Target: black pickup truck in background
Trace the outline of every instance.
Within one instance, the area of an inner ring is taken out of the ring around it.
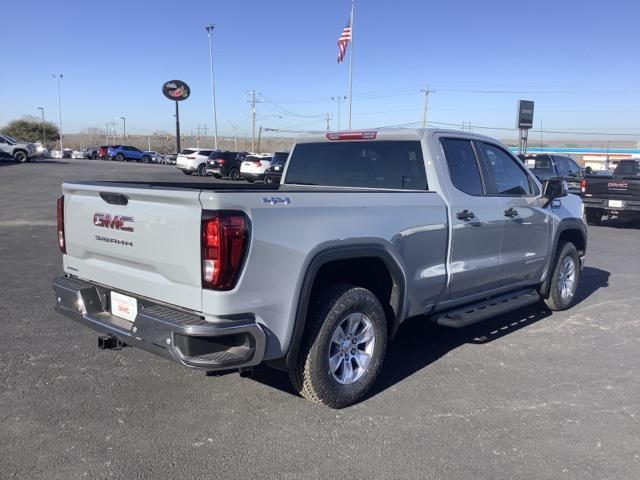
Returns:
[[[581,189],[586,219],[589,224],[598,225],[604,216],[610,217],[614,215],[624,221],[640,219],[640,159],[621,160],[611,176],[588,175],[581,182]]]
[[[568,190],[571,193],[579,194],[581,181],[583,177],[583,171],[577,163],[569,157],[546,154],[540,154],[536,155],[529,155],[524,158],[524,163],[535,176],[542,182],[550,179],[559,178],[566,181]]]

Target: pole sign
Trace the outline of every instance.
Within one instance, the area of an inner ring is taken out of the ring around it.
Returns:
[[[518,103],[517,126],[518,129],[529,129],[533,127],[534,103],[533,101],[525,100],[519,100]]]
[[[167,98],[171,100],[178,101],[186,100],[190,95],[190,88],[185,82],[178,80],[171,80],[163,84],[162,91],[163,95]]]

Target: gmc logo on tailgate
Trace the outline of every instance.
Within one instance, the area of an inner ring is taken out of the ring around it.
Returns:
[[[96,226],[122,231],[131,232],[135,231],[133,225],[134,221],[134,217],[107,214],[103,213],[95,213],[93,219],[93,224]]]

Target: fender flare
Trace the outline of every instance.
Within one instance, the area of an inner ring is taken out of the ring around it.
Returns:
[[[391,326],[389,338],[393,336],[404,317],[406,292],[406,281],[403,271],[398,262],[387,247],[377,244],[358,244],[345,246],[330,247],[317,253],[307,265],[298,297],[294,325],[287,351],[285,362],[287,369],[291,368],[298,355],[300,345],[306,325],[308,307],[312,293],[312,289],[318,272],[325,265],[331,262],[342,260],[348,260],[360,258],[373,258],[380,259],[387,269],[397,289],[397,305],[394,309],[395,317]]]
[[[549,290],[552,273],[552,269],[558,253],[559,238],[563,232],[573,230],[579,232],[584,242],[586,253],[587,241],[588,237],[587,233],[587,229],[582,220],[578,218],[566,218],[561,221],[556,229],[553,241],[553,247],[546,270],[547,273],[543,282],[540,288],[540,294],[543,296],[547,295]]]

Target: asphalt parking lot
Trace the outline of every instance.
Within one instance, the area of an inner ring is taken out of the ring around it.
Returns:
[[[552,314],[538,306],[502,316],[465,329],[453,330],[412,320],[403,327],[390,348],[382,376],[368,400],[338,412],[307,402],[292,391],[284,373],[261,367],[252,378],[241,378],[236,373],[214,376],[184,368],[130,347],[119,351],[98,351],[96,334],[54,313],[50,281],[62,272],[55,236],[55,200],[64,179],[193,180],[170,166],[130,164],[84,160],[51,160],[28,164],[0,163],[0,478],[51,479],[92,478],[296,478],[627,479],[640,478],[640,226],[611,221],[589,229],[588,259],[578,294],[580,302],[570,311]]]

